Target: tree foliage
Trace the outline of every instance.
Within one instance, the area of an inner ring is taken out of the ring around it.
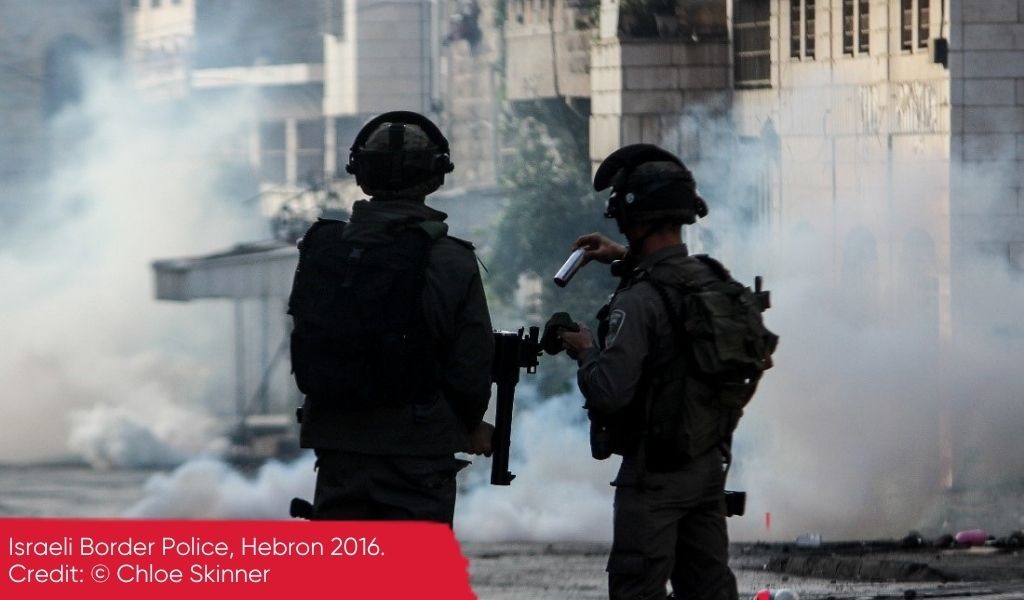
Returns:
[[[593,328],[593,317],[615,285],[605,265],[591,264],[580,271],[566,288],[557,288],[551,278],[568,256],[572,242],[580,235],[598,230],[614,236],[614,225],[603,217],[605,200],[593,192],[590,183],[590,166],[586,152],[586,138],[574,140],[578,127],[560,127],[561,123],[531,115],[512,118],[507,133],[515,152],[504,162],[502,182],[510,201],[497,229],[496,240],[489,261],[495,268],[490,277],[491,297],[510,304],[517,287],[520,274],[532,272],[540,276],[542,283],[542,313],[545,319],[554,312],[566,310],[575,320],[587,322]],[[562,392],[569,377],[564,365],[559,369],[542,370],[542,389],[549,393]]]

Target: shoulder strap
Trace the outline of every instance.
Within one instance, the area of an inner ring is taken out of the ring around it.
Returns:
[[[433,242],[443,237],[447,237],[447,225],[439,221],[427,221],[419,221],[415,224],[426,233]]]
[[[472,251],[475,251],[475,247],[473,243],[467,240],[448,235],[447,238]]]
[[[731,274],[720,262],[706,254],[698,254],[692,256],[708,267],[721,279],[725,281],[733,280]]]
[[[343,232],[347,223],[344,221],[330,219],[320,218],[314,223],[313,223],[303,236],[297,242],[297,247],[301,250],[311,244],[315,243],[314,240],[318,237],[318,233],[322,230],[336,228],[339,236]]]

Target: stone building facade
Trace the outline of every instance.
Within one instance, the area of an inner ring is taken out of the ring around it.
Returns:
[[[860,289],[858,303],[867,302],[875,314],[893,317],[915,309],[923,291],[936,335],[950,336],[953,326],[955,282],[967,269],[956,270],[955,256],[981,249],[1021,267],[1024,216],[1021,183],[1024,53],[1024,3],[1012,0],[744,0],[710,2],[676,1],[672,28],[642,32],[621,4],[607,0],[601,3],[601,31],[591,50],[591,157],[595,164],[620,144],[639,142],[659,143],[679,153],[705,181],[729,179],[724,195],[748,198],[744,217],[767,228],[777,240],[798,239],[821,245],[816,260],[824,260],[836,283]],[[708,23],[727,26],[724,36]],[[704,33],[696,33],[697,23],[705,23]]]
[[[1000,0],[960,0],[951,2],[950,19],[951,135],[950,140],[951,192],[950,203],[952,252],[956,266],[958,257],[974,249],[1010,262],[1018,270],[1024,270],[1024,1]],[[970,271],[966,268],[954,268],[954,275],[962,285],[971,285]]]

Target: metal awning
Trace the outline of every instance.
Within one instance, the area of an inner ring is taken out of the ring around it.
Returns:
[[[276,240],[238,244],[225,251],[197,257],[164,259],[153,262],[156,300],[185,301],[200,299],[228,299],[234,302],[236,411],[244,427],[246,417],[257,411],[264,413],[268,411],[267,377],[273,367],[285,353],[286,336],[271,360],[268,352],[269,302],[273,300],[288,298],[298,260],[298,249],[292,244]],[[246,347],[243,305],[245,300],[258,300],[262,310],[259,346],[262,376],[251,400],[246,385]]]
[[[155,260],[152,266],[155,274],[155,292],[157,300],[187,301],[206,298],[243,299],[268,298],[288,298],[298,258],[298,252],[294,245],[276,240],[239,244],[226,251],[198,257]]]

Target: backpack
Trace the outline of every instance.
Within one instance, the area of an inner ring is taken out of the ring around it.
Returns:
[[[659,278],[656,268],[646,279],[659,295],[671,320],[678,351],[666,366],[653,370],[646,384],[647,412],[646,440],[649,466],[653,470],[670,469],[715,447],[728,444],[743,412],[756,390],[764,371],[772,367],[772,357],[779,337],[765,327],[761,313],[769,307],[768,292],[761,292],[759,277],[756,292],[733,279],[724,266],[706,255],[696,255],[686,259],[684,283],[669,283]]]
[[[401,222],[392,227],[393,242],[380,244],[357,243],[343,239],[345,222],[321,219],[311,227],[299,244],[300,254],[287,312],[295,319],[291,339],[291,366],[299,389],[314,403],[327,403],[332,409],[366,410],[378,407],[431,401],[437,394],[436,346],[424,325],[421,306],[427,262],[434,238],[415,223]]]

